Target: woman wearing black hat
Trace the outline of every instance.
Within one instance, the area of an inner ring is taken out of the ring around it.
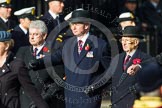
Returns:
[[[33,97],[33,101],[37,104],[39,103],[40,107],[39,105],[38,108],[47,108],[47,106],[46,104],[41,97],[37,92],[34,86],[30,81],[30,77],[28,77],[28,71],[26,67],[24,67],[24,63],[19,59],[14,59],[13,55],[10,51],[13,46],[14,46],[14,42],[11,38],[11,34],[8,32],[4,31],[0,31],[0,108],[20,108],[19,97],[19,93],[20,87],[22,82],[26,84],[27,85],[23,85],[23,86],[29,94]]]

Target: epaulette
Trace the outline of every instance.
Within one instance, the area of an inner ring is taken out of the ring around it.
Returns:
[[[7,32],[11,32],[10,33],[15,29],[8,29]]]
[[[55,39],[58,40],[56,41],[63,42],[63,37],[67,34],[65,33],[58,35],[59,36]]]
[[[36,19],[38,20],[44,15],[42,14],[38,16],[36,16]]]

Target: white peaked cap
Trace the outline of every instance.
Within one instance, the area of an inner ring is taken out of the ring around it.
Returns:
[[[24,8],[20,10],[14,12],[14,15],[19,16],[25,14],[33,13],[31,12],[36,9],[34,8],[36,7],[31,7],[27,8]]]
[[[133,14],[129,12],[125,12],[125,13],[120,14],[119,18],[132,18],[133,20],[134,16]]]
[[[5,0],[0,0],[0,3],[5,3],[7,1]]]
[[[6,0],[0,0],[0,3],[4,3],[8,1]]]
[[[64,19],[66,21],[70,19],[72,15],[72,12],[71,12],[65,16]],[[75,9],[78,10],[85,10],[82,8],[77,8],[79,9]]]

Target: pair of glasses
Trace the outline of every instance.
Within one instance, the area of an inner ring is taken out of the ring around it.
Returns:
[[[134,42],[132,40],[124,39],[122,39],[118,40],[122,43],[132,44]]]
[[[42,33],[29,33],[29,35],[36,36],[37,37],[42,35]]]

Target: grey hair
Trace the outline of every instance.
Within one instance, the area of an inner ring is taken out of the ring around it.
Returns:
[[[35,28],[40,30],[41,33],[46,34],[48,33],[48,30],[46,25],[43,21],[39,20],[34,20],[36,21],[32,21],[30,24],[29,29],[31,28]]]

